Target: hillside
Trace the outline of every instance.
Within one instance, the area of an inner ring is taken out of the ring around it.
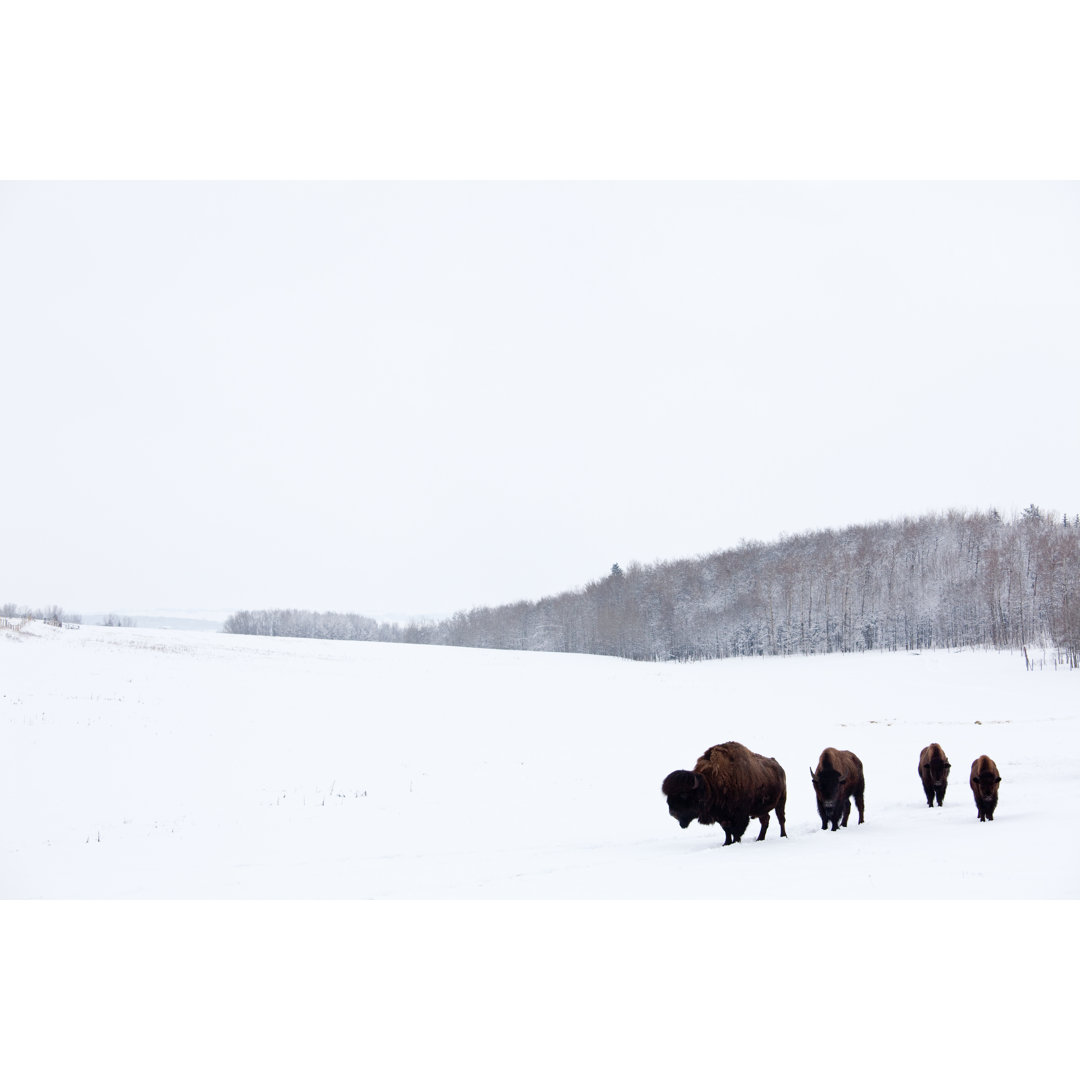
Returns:
[[[224,627],[230,632],[361,639],[522,650],[594,653],[641,660],[678,660],[983,646],[1006,648],[1049,645],[1060,649],[1074,666],[1080,661],[1080,517],[1043,512],[1033,506],[1010,522],[995,513],[949,513],[804,534],[672,562],[612,568],[611,573],[578,589],[543,599],[469,610],[439,622],[404,627],[379,625],[359,617],[307,612],[238,612]]]

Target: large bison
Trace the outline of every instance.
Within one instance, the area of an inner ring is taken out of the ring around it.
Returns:
[[[931,743],[920,752],[918,771],[927,800],[928,807],[932,807],[936,796],[938,807],[942,805],[948,782],[948,776],[951,766],[939,743]]]
[[[862,763],[854,753],[829,747],[821,753],[816,771],[810,770],[823,830],[831,823],[833,831],[837,831],[839,826],[847,827],[853,797],[859,813],[858,824],[864,823],[864,796],[865,784]]]
[[[981,755],[972,764],[970,776],[970,786],[974,796],[979,821],[992,820],[998,800],[998,789],[1001,779],[995,762],[986,755]]]
[[[730,741],[710,748],[699,758],[693,771],[678,770],[665,777],[661,790],[667,798],[670,813],[684,829],[696,818],[703,825],[719,823],[725,831],[725,846],[740,841],[752,817],[760,820],[761,827],[757,840],[763,840],[768,828],[770,811],[775,811],[781,830],[780,835],[785,837],[786,774],[777,761],[753,752],[738,742]]]

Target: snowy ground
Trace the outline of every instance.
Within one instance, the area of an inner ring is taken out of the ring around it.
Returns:
[[[1080,674],[1048,662],[1030,672],[1019,654],[985,652],[858,655],[653,666],[595,657],[228,636],[210,633],[92,627],[61,629],[36,624],[0,631],[0,894],[6,898],[864,899],[1080,898]],[[722,849],[723,831],[694,824],[683,832],[667,814],[659,783],[670,770],[691,767],[704,748],[732,738],[780,760],[788,775],[788,838],[772,822],[767,839]],[[867,821],[834,834],[820,832],[808,769],[827,745],[854,750],[865,765]],[[966,780],[970,762],[982,752],[994,757],[1004,778],[995,822],[979,824]],[[919,749],[940,741],[955,766],[944,808],[927,809],[915,770]]]
[[[786,1077],[833,1074],[843,1061],[870,1077],[967,1076],[975,1057],[1003,1075],[1056,1075],[1070,1057],[1080,869],[1076,792],[1080,769],[1080,674],[1048,665],[1030,672],[1019,655],[980,652],[643,665],[602,658],[249,638],[166,630],[42,627],[0,631],[0,891],[4,1068],[22,1078],[83,1075],[96,1062],[116,1078],[347,1075],[517,1078],[659,1076],[674,1069]],[[667,814],[659,783],[713,743],[733,738],[779,759],[789,773],[788,835],[722,848],[722,831],[695,825],[683,832]],[[867,824],[820,832],[807,770],[827,744],[856,750],[867,768]],[[926,809],[915,768],[919,748],[937,739],[955,764],[944,808]],[[986,751],[1004,775],[996,821],[980,825],[965,781],[970,760]],[[165,898],[169,903],[20,903],[16,898]],[[328,898],[387,898],[376,903],[317,903]]]

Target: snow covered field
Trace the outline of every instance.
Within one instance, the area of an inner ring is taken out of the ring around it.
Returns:
[[[861,899],[1080,898],[1080,674],[1048,663],[1031,672],[1017,653],[862,654],[650,666],[600,657],[228,636],[210,633],[94,627],[59,629],[36,624],[0,635],[0,895],[9,898]],[[659,784],[670,770],[691,767],[704,748],[730,738],[778,759],[788,772],[788,837],[782,840],[774,818],[767,839],[722,849],[723,830],[694,824],[683,832],[668,815]],[[826,745],[856,751],[865,766],[867,821],[832,834],[820,831],[808,770]],[[1003,778],[995,822],[979,824],[966,779],[970,762],[982,752],[995,758]],[[927,809],[916,772],[918,752],[929,741],[941,742],[954,766],[944,807]]]
[[[107,1062],[112,1077],[371,1075],[398,1078],[465,1071],[475,1077],[659,1076],[677,1067],[783,1076],[831,1073],[846,1059],[868,1077],[965,1076],[986,1045],[996,1074],[1054,1075],[1070,1049],[1080,876],[1077,793],[1080,764],[1080,674],[1050,665],[1029,672],[1021,655],[973,652],[643,665],[606,658],[236,637],[209,633],[34,625],[0,632],[0,873],[6,962],[0,996],[9,1033],[0,1060],[20,1077],[84,1075],[90,1062]],[[788,839],[772,824],[766,839],[725,848],[719,827],[678,829],[659,792],[663,776],[728,738],[778,758],[788,771]],[[854,749],[865,762],[867,824],[821,833],[807,769],[826,745]],[[1004,775],[996,821],[980,825],[965,779],[972,758],[986,751]],[[935,739],[955,763],[944,808],[927,809],[916,773],[917,752]],[[17,898],[125,899],[122,903],[17,903]],[[320,904],[311,900],[379,898],[375,903]]]

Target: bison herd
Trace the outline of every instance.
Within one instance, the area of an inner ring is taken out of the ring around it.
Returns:
[[[664,779],[661,792],[666,796],[669,812],[685,830],[694,819],[703,825],[720,824],[725,832],[724,846],[740,841],[752,817],[761,822],[757,840],[763,840],[768,829],[770,811],[776,814],[781,836],[785,838],[786,774],[776,759],[755,753],[738,742],[730,741],[707,749],[691,770],[675,770]],[[859,824],[865,821],[863,764],[853,752],[828,747],[821,753],[816,769],[810,769],[822,829],[846,827],[854,798]],[[942,748],[936,741],[923,749],[918,758],[918,772],[929,807],[943,804],[951,766]],[[979,821],[993,820],[1001,778],[994,760],[983,754],[971,764],[970,781]]]

